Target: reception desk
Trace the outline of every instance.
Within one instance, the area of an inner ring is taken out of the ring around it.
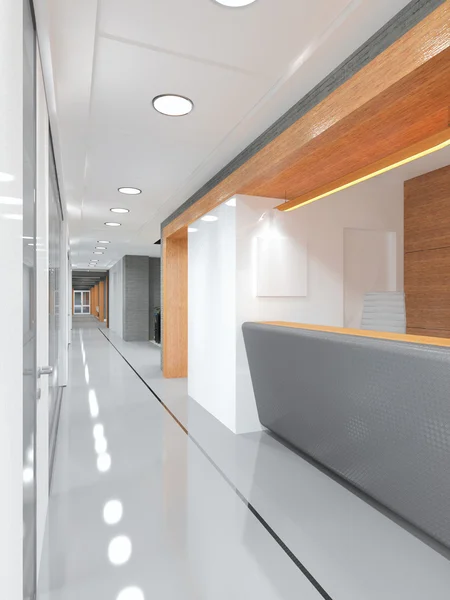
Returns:
[[[243,332],[259,417],[265,427],[373,498],[450,549],[450,340],[280,322],[267,323],[244,323]]]

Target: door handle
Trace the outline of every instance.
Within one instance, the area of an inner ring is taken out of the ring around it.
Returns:
[[[44,367],[39,367],[37,375],[39,379],[42,375],[50,375],[52,374],[54,369],[53,368],[52,366],[46,366]]]

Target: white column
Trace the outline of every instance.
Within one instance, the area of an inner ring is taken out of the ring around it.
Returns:
[[[23,301],[22,229],[23,165],[23,13],[22,2],[17,0],[1,0],[0,5],[0,279],[2,283],[0,321],[0,480],[2,492],[0,498],[0,582],[1,596],[10,600],[22,600],[22,542],[23,536],[22,439]]]

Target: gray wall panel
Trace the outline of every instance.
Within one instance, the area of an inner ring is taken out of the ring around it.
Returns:
[[[424,345],[249,323],[242,326],[260,420],[263,425],[450,549],[450,349]]]
[[[144,341],[149,340],[150,332],[149,303],[149,262],[150,260],[148,256],[127,256],[123,257],[124,271],[123,277],[124,287],[123,322],[123,339],[126,341]]]
[[[161,308],[161,262],[160,258],[149,258],[149,299],[150,321],[150,339],[154,339],[154,326],[153,320],[154,308]]]

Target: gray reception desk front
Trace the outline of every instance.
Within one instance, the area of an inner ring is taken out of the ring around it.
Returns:
[[[267,323],[250,323],[243,324],[243,332],[260,422],[266,428],[377,501],[446,547],[450,549],[450,340],[281,322]]]

